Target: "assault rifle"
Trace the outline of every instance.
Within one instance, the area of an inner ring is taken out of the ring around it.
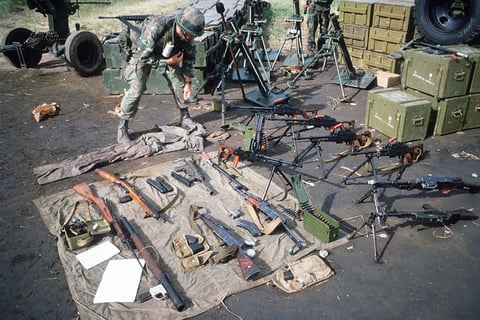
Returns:
[[[140,255],[145,261],[147,266],[153,274],[159,284],[156,286],[150,289],[150,297],[154,296],[157,299],[170,297],[178,312],[185,309],[185,305],[182,299],[175,291],[170,283],[168,278],[162,271],[158,265],[155,258],[151,254],[144,245],[141,240],[125,217],[121,216],[118,220],[111,212],[104,199],[94,195],[93,192],[87,183],[81,183],[74,186],[73,190],[97,206],[105,220],[113,226],[116,234],[129,250],[133,252],[135,256],[134,248],[136,248]],[[141,302],[148,300],[145,296]]]
[[[152,217],[156,219],[160,219],[160,214],[157,209],[142,196],[135,188],[125,181],[120,179],[113,174],[104,169],[96,169],[95,171],[100,177],[117,185],[134,201],[144,210],[147,216]]]
[[[245,280],[249,280],[260,272],[260,270],[253,260],[243,249],[244,243],[236,238],[232,233],[232,232],[228,230],[226,226],[217,220],[210,216],[202,213],[197,213],[197,217],[201,219],[215,235],[224,245],[229,246],[235,245],[237,247],[236,254],[242,274]]]
[[[248,187],[243,184],[237,180],[236,176],[229,173],[227,171],[217,164],[212,162],[209,156],[204,151],[203,154],[212,167],[229,179],[231,187],[236,191],[248,202],[257,210],[261,211],[270,220],[278,219],[283,227],[288,237],[294,242],[294,246],[290,250],[290,254],[295,254],[299,251],[305,246],[304,242],[300,239],[291,231],[287,225],[287,217],[283,214],[279,212],[272,208],[268,202],[254,195],[248,191]]]

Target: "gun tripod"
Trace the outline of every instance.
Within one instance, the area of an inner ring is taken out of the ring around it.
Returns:
[[[378,190],[383,187],[395,187],[402,189],[410,190],[414,188],[425,190],[430,190],[440,187],[435,181],[444,182],[449,179],[443,178],[436,179],[428,176],[428,181],[424,181],[425,185],[418,185],[407,182],[401,182],[399,181],[407,165],[403,165],[400,169],[395,180],[384,182],[378,180],[377,171],[374,160],[375,154],[371,152],[360,152],[356,154],[364,153],[368,158],[344,179],[345,184],[358,185],[371,185],[371,189],[361,197],[354,202],[360,203],[372,196],[375,209],[370,215],[367,221],[350,236],[351,239],[357,231],[368,225],[372,231],[374,262],[380,263],[380,256],[378,252],[376,238],[376,224],[382,229],[387,229],[389,226],[387,222],[387,217],[410,218],[418,222],[431,223],[440,223],[462,219],[474,219],[479,218],[471,212],[465,209],[461,209],[450,211],[442,211],[436,210],[427,204],[423,204],[423,210],[419,211],[401,211],[393,210],[385,211],[380,208]],[[372,166],[373,179],[365,182],[348,182],[348,178],[362,166],[368,163]],[[389,157],[401,155],[393,152]]]

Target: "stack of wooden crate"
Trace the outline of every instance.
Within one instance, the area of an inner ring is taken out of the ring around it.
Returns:
[[[366,0],[341,0],[339,6],[339,20],[341,23],[344,38],[353,63],[357,68],[374,71],[379,70],[395,73],[400,73],[400,61],[388,57],[388,55],[395,52],[401,48],[404,44],[413,39],[414,33],[413,12],[414,2],[407,0],[382,1]]]

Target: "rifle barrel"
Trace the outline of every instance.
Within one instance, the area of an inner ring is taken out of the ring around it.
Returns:
[[[161,269],[156,260],[150,252],[145,246],[142,241],[128,221],[124,216],[120,216],[120,221],[127,231],[133,243],[139,254],[145,261],[147,266],[154,276],[158,283],[162,285],[166,291],[168,296],[172,301],[178,311],[183,311],[186,307],[184,302],[181,296],[176,292],[167,276]]]

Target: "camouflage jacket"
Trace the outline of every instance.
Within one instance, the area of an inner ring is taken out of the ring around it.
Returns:
[[[173,55],[179,51],[183,51],[183,61],[180,69],[182,74],[190,77],[194,77],[193,70],[193,65],[195,61],[195,46],[193,42],[190,42],[175,35],[175,16],[150,16],[142,23],[142,32],[137,41],[138,47],[137,51],[134,55],[134,59],[139,63],[157,65],[160,60],[168,58],[161,55],[166,43],[171,42],[175,45],[171,55]]]

